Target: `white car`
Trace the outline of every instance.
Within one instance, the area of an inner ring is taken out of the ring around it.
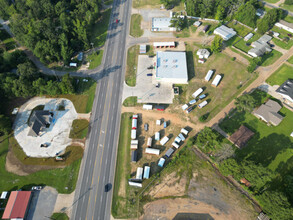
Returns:
[[[44,187],[40,186],[34,186],[30,189],[33,191],[38,191],[42,189]]]

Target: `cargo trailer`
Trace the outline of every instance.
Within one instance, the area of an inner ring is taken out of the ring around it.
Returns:
[[[178,144],[175,142],[173,142],[172,145],[173,146],[177,149],[180,147],[179,144]]]
[[[131,131],[131,139],[134,139],[132,140],[136,139],[136,131],[137,130],[133,129]]]
[[[165,156],[169,158],[174,152],[174,149],[173,148],[169,148],[165,154]]]
[[[176,141],[179,145],[181,141],[181,138],[177,136],[175,139],[175,143]]]
[[[148,110],[152,110],[153,106],[151,105],[144,104],[143,107],[143,109]]]
[[[200,88],[199,89],[195,91],[192,95],[193,98],[195,98],[203,92],[203,90],[204,89]]]
[[[138,140],[131,140],[131,144],[135,144],[138,145]]]
[[[132,129],[137,129],[137,119],[132,119]]]
[[[160,140],[160,132],[156,132],[155,135],[155,139],[156,141]]]
[[[196,99],[194,99],[188,102],[190,103],[188,104],[192,105],[196,103]]]
[[[151,147],[152,145],[152,138],[150,136],[147,141],[147,147]]]
[[[159,163],[158,161],[158,166],[163,167],[165,162],[165,159],[164,158],[160,158]]]
[[[137,162],[137,150],[133,150],[135,151],[132,151],[131,156],[131,162]]]
[[[188,135],[189,132],[185,129],[183,127],[180,132],[186,135]]]
[[[130,147],[131,150],[134,150],[138,149],[138,145],[136,144],[131,144]]]
[[[159,155],[160,154],[160,150],[158,149],[150,148],[146,148],[145,151],[145,153],[150,154]]]
[[[205,77],[205,81],[207,81],[207,82],[211,79],[213,74],[213,70],[209,70],[206,75]]]
[[[143,179],[149,179],[150,173],[150,167],[149,166],[145,166],[144,168],[144,172]]]
[[[128,181],[129,185],[131,186],[142,187],[142,184],[141,183],[131,182],[133,181]]]
[[[200,108],[202,108],[208,104],[208,102],[206,101],[204,101],[197,106]]]
[[[185,139],[184,135],[181,133],[178,135],[181,140],[184,141]]]
[[[143,174],[143,168],[142,167],[138,167],[137,170],[136,175],[136,179],[142,180]]]
[[[160,144],[164,146],[169,140],[169,139],[166,135],[165,137],[161,139]]]

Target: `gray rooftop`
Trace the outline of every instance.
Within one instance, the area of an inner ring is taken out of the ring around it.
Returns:
[[[158,51],[157,54],[157,62],[156,77],[164,79],[165,78],[169,78],[178,79],[178,78],[182,79],[186,79],[186,83],[188,80],[188,74],[187,69],[186,56],[185,52],[166,52]]]
[[[248,51],[249,55],[250,53],[254,53],[258,56],[260,56],[267,52],[270,52],[272,50],[270,46],[266,43],[272,39],[272,37],[271,36],[264,34],[266,35],[264,35],[257,40],[258,41],[253,42],[251,46],[255,48],[253,48]]]
[[[38,136],[40,131],[50,125],[51,119],[52,119],[51,115],[49,111],[39,110],[35,110],[37,111],[33,111],[30,120],[30,129],[28,133],[28,136]]]
[[[167,28],[171,25],[170,20],[171,22],[171,18],[169,17],[163,17],[161,18],[152,18],[152,28]]]
[[[280,20],[279,23],[293,29],[293,23],[290,23],[283,20]]]
[[[292,100],[293,98],[293,79],[289,79],[283,83],[276,91],[277,92],[281,94],[289,96]]]

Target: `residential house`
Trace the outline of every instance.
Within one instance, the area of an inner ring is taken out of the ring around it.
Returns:
[[[276,91],[277,92],[283,97],[287,100],[291,102],[293,102],[293,79],[289,79],[283,83]]]
[[[206,59],[210,56],[210,52],[206,49],[199,49],[197,52],[197,54],[201,60],[202,59],[205,58]]]
[[[251,47],[252,46],[253,48],[248,51],[248,54],[254,57],[258,57],[261,56],[267,52],[271,52],[272,50],[269,44],[267,43],[273,38],[270,36],[265,34],[256,41],[252,43]]]
[[[49,127],[51,123],[53,115],[51,112],[42,110],[35,110],[37,111],[33,111],[30,119],[29,126],[30,124],[30,129],[28,133],[28,136],[32,136],[36,137],[41,133],[39,132],[44,131],[44,129]]]

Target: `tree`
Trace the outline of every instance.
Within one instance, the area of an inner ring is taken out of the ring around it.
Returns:
[[[219,135],[209,127],[206,127],[197,135],[196,140],[196,144],[197,144],[207,153],[215,149],[218,144],[219,144],[218,139],[219,141]]]
[[[225,15],[225,8],[221,5],[219,5],[217,9],[217,11],[215,17],[216,20],[220,20],[224,19]]]
[[[0,133],[3,133],[7,135],[8,134],[11,132],[11,122],[9,118],[3,115],[0,115]]]
[[[258,58],[254,58],[250,60],[250,63],[248,67],[247,66],[247,71],[251,73],[255,70],[257,66],[261,65],[262,61],[262,57],[256,57]]]
[[[183,17],[185,18],[182,18],[178,16],[174,16],[171,20],[170,23],[171,23],[170,27],[175,27],[176,29],[176,31],[180,31],[187,27],[188,25],[188,21],[186,16]]]
[[[245,94],[243,95],[238,98],[237,97],[235,103],[237,110],[242,111],[247,111],[251,112],[256,106],[256,102],[253,97],[249,94]]]
[[[222,47],[222,43],[223,41],[221,37],[217,35],[216,35],[211,45],[211,51],[216,53],[221,52]]]
[[[234,178],[238,179],[242,177],[241,168],[240,166],[235,159],[231,158],[230,158],[221,162],[219,168],[221,172],[224,176],[228,176],[230,175],[234,176]]]
[[[62,81],[59,83],[59,87],[63,95],[64,94],[72,94],[74,91],[73,83],[73,79],[68,73],[66,74],[62,77]]]
[[[28,62],[22,63],[17,65],[17,72],[20,76],[22,78],[33,79],[36,75],[38,71],[34,64],[30,61],[26,61]]]
[[[266,13],[263,18],[258,21],[257,26],[257,31],[258,33],[263,34],[267,31],[274,26],[275,23],[281,19],[284,15],[284,13],[282,9],[278,9],[274,8]]]
[[[256,23],[256,18],[257,20],[256,13],[256,8],[249,2],[248,1],[245,5],[241,6],[237,12],[236,17],[237,20],[251,27],[255,27]]]

